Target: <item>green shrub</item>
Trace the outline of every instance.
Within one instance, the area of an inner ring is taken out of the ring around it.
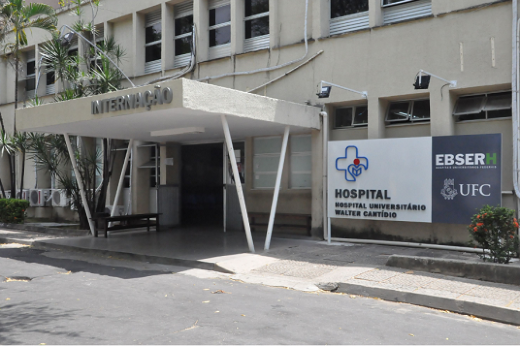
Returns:
[[[25,200],[11,199],[0,199],[0,223],[24,223],[26,216],[26,211],[29,206],[29,202]]]
[[[497,263],[509,263],[510,259],[519,256],[519,239],[517,234],[519,226],[518,221],[514,216],[514,211],[510,209],[502,207],[494,207],[486,205],[479,212],[472,217],[471,224],[468,228],[472,238],[471,244],[475,246],[475,241],[483,250],[483,254],[479,256],[485,261]]]

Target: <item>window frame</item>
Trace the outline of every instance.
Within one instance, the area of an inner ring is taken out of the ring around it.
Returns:
[[[386,112],[385,118],[385,122],[387,126],[396,124],[406,124],[427,123],[431,122],[431,106],[429,98],[421,98],[419,99],[401,100],[397,101],[393,101],[389,102]],[[408,103],[408,119],[401,119],[387,120],[390,113],[390,109],[391,105],[397,103]],[[414,120],[412,118],[415,102],[419,102],[421,101],[428,101],[430,105],[430,117],[426,119],[425,118]]]
[[[25,89],[26,93],[30,91],[34,91],[36,96],[37,89],[36,91],[36,79],[37,69],[36,62],[36,58],[31,58],[26,60],[26,72],[28,72],[28,64],[30,63],[34,63],[34,73],[30,74],[26,74],[25,83]],[[30,80],[34,80],[34,89],[27,89],[27,82]]]
[[[384,0],[381,0],[381,6],[382,8],[386,8],[400,5],[417,1],[419,0],[400,0],[399,2],[388,4],[384,4]]]
[[[209,49],[213,48],[218,47],[229,45],[231,44],[231,36],[233,35],[230,35],[230,42],[222,44],[212,45],[211,44],[211,31],[225,27],[229,26],[231,32],[231,25],[232,21],[231,14],[231,4],[229,1],[228,3],[219,5],[217,6],[208,8],[208,13],[211,17],[211,11],[223,7],[229,6],[230,12],[230,20],[227,22],[216,24],[212,26],[210,24],[208,27],[208,31],[210,36],[209,43]]]
[[[245,12],[247,7],[245,5],[244,8],[244,34],[245,40],[249,40],[254,39],[265,36],[270,35],[270,9],[266,12],[255,14],[247,17]],[[247,38],[247,27],[246,23],[249,21],[256,20],[254,19],[265,18],[263,17],[268,17],[269,22],[268,27],[268,33],[264,35],[261,35]],[[268,2],[268,7],[269,5],[269,0]],[[252,1],[250,0],[245,0],[248,1]]]
[[[163,37],[162,29],[162,19],[146,24],[144,30],[145,28],[145,46],[144,44],[145,50],[145,64],[155,62],[161,60],[161,58],[153,60],[147,61],[146,60],[146,48],[153,46],[160,46],[161,52],[162,55],[162,35]],[[155,26],[155,25],[161,24],[161,38],[158,40],[151,42],[146,42],[146,32],[147,28]]]
[[[362,14],[366,14],[370,11],[369,10],[368,8],[367,11],[363,11],[355,13],[347,14],[335,17],[332,17],[332,9],[333,7],[331,2],[335,0],[330,0],[329,3],[329,21],[334,20],[338,20],[352,18],[359,16],[361,16]],[[369,0],[365,0],[367,1],[367,5],[369,6]],[[384,0],[380,0],[382,1]]]
[[[290,164],[289,171],[289,189],[294,190],[308,190],[312,189],[312,134],[303,134],[301,135],[295,135],[291,136],[290,140],[291,146],[289,152],[289,160]],[[297,137],[308,137],[310,141],[311,147],[311,151],[307,151],[299,152],[293,151],[292,143],[292,139]],[[311,167],[311,171],[294,171],[292,161],[293,157],[307,157],[310,159]],[[293,187],[293,174],[309,174],[311,178],[310,181],[310,185],[305,187]]]
[[[257,154],[255,151],[257,148],[255,141],[257,140],[278,139],[283,146],[283,136],[266,136],[264,137],[253,137],[253,155],[252,159],[253,163],[253,175],[252,190],[271,190],[275,188],[277,171],[268,171],[258,172],[255,166],[255,162],[257,157],[272,158],[277,158],[278,162],[280,158],[281,152],[281,145],[278,152],[261,153]],[[274,175],[275,179],[273,186],[265,187],[255,187],[256,175]]]
[[[367,121],[366,123],[358,124],[354,124],[356,115],[356,109],[359,107],[366,107],[368,113],[368,103],[367,105],[363,105],[359,104],[360,105],[344,106],[338,107],[334,109],[334,118],[333,129],[345,129],[360,128],[364,128],[368,127],[368,114],[367,117]],[[349,109],[349,108],[353,109],[352,115],[352,121],[350,126],[337,126],[336,117],[337,119],[337,111],[343,109]]]
[[[506,117],[502,117],[488,118],[488,112],[497,110],[486,110],[487,101],[489,95],[505,93],[512,93],[512,90],[500,90],[502,91],[497,91],[482,93],[476,93],[472,94],[462,95],[458,97],[453,109],[452,115],[455,119],[457,123],[461,123],[477,121],[485,121],[500,120],[512,118],[513,114],[512,113],[512,105],[510,109],[511,111],[511,115]],[[474,96],[483,96],[484,98],[481,104],[481,109],[480,113],[478,113],[454,114],[460,99],[467,97],[471,97]],[[481,119],[476,119],[460,120],[460,116],[475,115],[482,113],[483,111],[485,114],[485,118]],[[500,110],[506,110],[505,109],[498,109]]]
[[[174,41],[174,45],[176,48],[176,44],[177,40],[190,37],[193,35],[193,22],[194,24],[193,18],[193,14],[188,14],[180,17],[175,17],[174,20],[174,35],[175,35],[173,39]],[[190,32],[178,35],[175,31],[176,25],[176,21],[190,16],[192,17],[192,21],[191,30]],[[190,51],[191,52],[187,53],[178,54],[177,50],[175,50],[175,52],[174,56],[177,57],[181,55],[190,54],[192,53],[191,48],[190,46]]]
[[[102,59],[100,55],[99,56],[95,50],[94,51],[94,56],[89,56],[89,64],[88,68],[92,71],[92,63],[95,63],[95,66],[101,66],[101,61]],[[99,47],[99,43],[105,41],[105,37],[103,36],[101,36],[97,38],[95,43],[97,47]]]

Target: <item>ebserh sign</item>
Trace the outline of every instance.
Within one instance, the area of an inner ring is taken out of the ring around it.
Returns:
[[[351,141],[337,141],[329,142],[328,185],[328,216],[332,218],[348,218],[374,220],[447,223],[467,223],[476,210],[486,204],[493,205],[501,205],[501,134],[487,135],[408,138]]]
[[[441,223],[469,223],[470,217],[485,204],[494,206],[501,205],[502,190],[501,185],[501,135],[496,133],[491,135],[477,135],[442,137],[432,137],[432,164],[433,168],[432,183],[433,221]]]

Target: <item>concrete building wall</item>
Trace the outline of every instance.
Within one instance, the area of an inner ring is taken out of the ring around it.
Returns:
[[[270,1],[270,48],[243,54],[241,0],[232,0],[232,55],[209,61],[208,0],[194,0],[194,21],[197,27],[197,66],[184,78],[201,79],[222,74],[256,70],[300,59],[300,63],[321,51],[320,55],[285,77],[255,92],[261,95],[322,107],[329,113],[330,140],[367,139],[454,135],[484,133],[503,133],[503,191],[512,191],[512,148],[510,119],[490,121],[457,123],[451,113],[459,96],[472,93],[511,90],[511,1],[471,0],[432,0],[432,15],[394,24],[384,24],[380,0],[369,0],[370,26],[366,29],[334,36],[329,35],[329,0],[310,0],[307,33],[309,52],[305,56],[304,33],[305,0]],[[125,48],[127,54],[121,66],[137,85],[159,76],[173,74],[181,70],[172,68],[171,52],[173,6],[181,1],[104,0],[95,22],[106,23],[105,31],[113,34],[117,42]],[[374,236],[386,238],[463,244],[467,237],[464,226],[371,221],[333,220],[334,233],[343,236]],[[289,189],[289,159],[285,164],[278,212],[312,214],[314,231],[322,229],[322,206],[321,135],[313,132],[313,188],[306,190]],[[162,7],[163,31],[163,72],[144,76],[144,15],[157,6]],[[384,121],[390,102],[414,99],[430,99],[431,121],[422,124],[390,125]],[[293,69],[297,63],[274,71],[209,80],[209,83],[244,91],[248,91]],[[252,162],[253,138],[241,138],[246,141],[247,162],[246,199],[250,211],[269,211],[273,190],[256,190],[252,188],[253,171]],[[136,146],[134,161],[134,212],[148,211],[149,176],[136,167],[149,159],[145,151]],[[352,129],[334,129],[334,111],[338,106],[368,105],[368,127]],[[433,78],[429,90],[413,90],[412,83],[420,68],[457,82],[457,88],[451,88]],[[368,93],[368,98],[334,87],[329,99],[318,99],[316,95],[317,85],[322,79]],[[9,129],[13,127],[13,88],[7,88],[0,97],[0,110]],[[3,62],[0,66],[0,76],[8,85],[14,82],[14,72]],[[49,39],[48,34],[35,30],[29,37],[29,47]],[[67,9],[59,13],[60,23],[72,24],[73,18]],[[504,194],[504,206],[516,208],[516,199],[510,194]],[[164,179],[170,182],[171,171]],[[43,102],[52,102],[48,96]],[[112,183],[111,194],[115,193]]]

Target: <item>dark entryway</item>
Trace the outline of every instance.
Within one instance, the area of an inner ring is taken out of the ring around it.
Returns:
[[[191,145],[182,147],[182,208],[181,221],[183,225],[208,225],[219,226],[223,225],[223,143],[215,144]]]

